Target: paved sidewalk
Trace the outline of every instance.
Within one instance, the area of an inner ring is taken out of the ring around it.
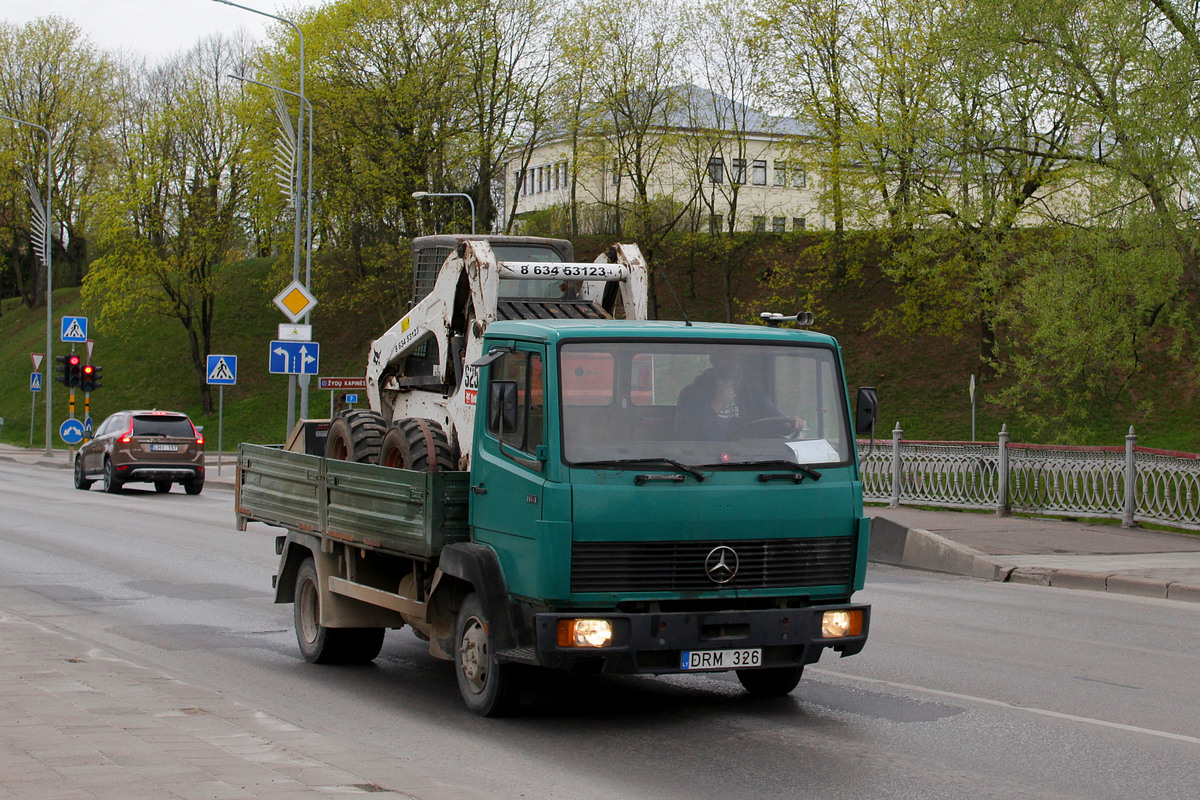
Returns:
[[[1020,517],[999,517],[989,513],[871,507],[866,511],[874,518],[869,560],[922,569],[969,575],[992,580],[1087,590],[1116,592],[1200,603],[1200,535],[1123,528],[1116,524],[1048,518]]]

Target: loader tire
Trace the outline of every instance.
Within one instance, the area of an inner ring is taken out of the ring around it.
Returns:
[[[455,459],[446,435],[438,424],[430,420],[417,418],[406,418],[393,423],[384,435],[379,453],[379,465],[426,472],[455,470]]]
[[[330,425],[326,442],[325,457],[330,459],[363,463],[373,463],[377,461],[384,434],[387,427],[382,417],[376,412],[364,409],[351,409],[339,413]]]

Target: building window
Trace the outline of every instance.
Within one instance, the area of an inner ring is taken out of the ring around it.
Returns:
[[[752,184],[764,187],[767,183],[767,164],[765,160],[756,160],[752,162]]]
[[[514,170],[513,175],[513,185],[515,188],[515,192],[517,197],[521,196],[522,191],[521,170]]]
[[[560,189],[561,183],[560,172],[561,166],[561,162],[556,162],[553,167],[553,188],[556,190]]]
[[[806,229],[806,217],[793,217],[792,219],[793,231],[802,231]]]
[[[782,233],[786,232],[786,218],[777,216],[778,217],[773,217],[772,224],[772,230],[776,233]]]
[[[778,187],[783,187],[787,185],[787,161],[777,159],[774,163],[774,185]]]
[[[722,157],[710,157],[708,163],[707,170],[710,183],[715,184],[720,184],[724,183],[725,177],[724,161]]]
[[[753,216],[752,221],[752,228],[754,232],[759,233],[765,232],[766,226],[765,216]]]
[[[744,159],[732,159],[731,166],[731,182],[735,184],[741,185],[746,183],[746,163]]]
[[[805,170],[801,169],[794,169],[793,172],[794,185],[798,188],[805,188],[807,184],[807,179]]]
[[[723,216],[720,214],[714,214],[709,217],[709,232],[714,234],[722,232],[723,222]]]

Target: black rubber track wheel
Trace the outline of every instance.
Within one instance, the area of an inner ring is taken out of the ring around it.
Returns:
[[[450,471],[455,469],[455,460],[447,436],[439,425],[431,420],[416,418],[406,418],[393,423],[387,430],[380,447],[379,460],[380,465],[425,472]]]
[[[387,426],[382,417],[376,412],[365,409],[351,409],[341,412],[332,422],[328,432],[325,451],[326,458],[363,463],[376,463]]]

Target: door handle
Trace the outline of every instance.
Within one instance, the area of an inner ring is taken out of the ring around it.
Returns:
[[[488,493],[486,487],[482,484],[478,485],[472,485],[470,488],[471,493],[481,495]]]

